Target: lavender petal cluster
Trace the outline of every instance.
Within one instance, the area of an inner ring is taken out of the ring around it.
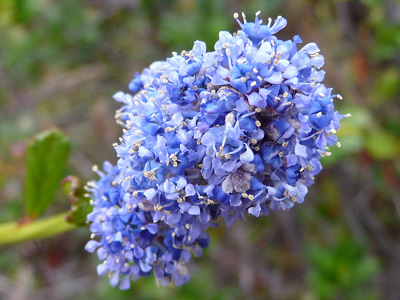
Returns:
[[[217,218],[223,218],[229,227],[236,219],[242,219],[248,215],[259,216],[269,214],[270,210],[288,210],[296,203],[302,203],[314,178],[322,169],[320,158],[330,155],[329,146],[340,146],[335,133],[343,116],[335,111],[333,100],[342,96],[331,94],[332,90],[323,84],[325,72],[321,69],[325,61],[315,42],[299,47],[302,42],[299,36],[287,41],[279,40],[275,34],[287,25],[287,21],[280,16],[264,25],[257,12],[254,22],[240,21],[237,14],[233,15],[242,29],[233,34],[221,30],[213,51],[207,53],[205,42],[196,41],[192,50],[173,55],[165,61],[156,61],[134,77],[129,86],[130,93],[117,92],[113,97],[123,105],[116,113],[116,121],[124,128],[120,143],[113,144],[119,158],[116,167],[104,162],[104,172],[95,168],[101,179],[89,183],[87,188],[91,194],[93,210],[87,217],[93,239],[86,244],[86,251],[96,252],[101,262],[97,268],[99,275],[108,274],[111,285],[129,289],[131,281],[153,273],[159,285],[182,285],[189,280],[187,266],[192,254],[199,256],[208,244],[207,227],[216,226]]]

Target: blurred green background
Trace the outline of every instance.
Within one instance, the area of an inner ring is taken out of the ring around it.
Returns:
[[[343,120],[338,134],[342,147],[334,150],[332,156],[323,159],[324,170],[316,179],[304,204],[295,206],[291,211],[236,223],[230,228],[210,229],[211,243],[204,256],[191,262],[191,282],[180,288],[157,288],[152,277],[138,280],[129,291],[120,291],[109,286],[106,278],[98,278],[96,274],[96,257],[85,252],[83,248],[89,237],[89,230],[84,228],[49,239],[29,242],[0,248],[0,299],[20,300],[61,299],[186,299],[394,299],[400,299],[400,11],[400,3],[395,0],[257,0],[253,1],[195,0],[0,0],[0,223],[23,218],[23,199],[26,147],[32,136],[43,130],[58,127],[70,138],[72,144],[66,174],[74,174],[85,180],[95,178],[90,167],[105,160],[115,163],[117,159],[111,145],[118,140],[121,130],[114,122],[114,112],[118,107],[111,95],[120,90],[126,91],[132,75],[156,60],[162,60],[171,55],[171,51],[190,50],[195,40],[204,40],[211,51],[221,29],[232,31],[239,29],[232,16],[234,12],[245,11],[250,21],[259,9],[264,20],[281,15],[288,19],[288,27],[277,35],[282,39],[289,39],[298,33],[305,43],[316,41],[325,57],[327,74],[325,84],[344,97],[343,101],[336,101],[337,108],[341,114],[351,113],[353,117]],[[70,204],[66,196],[59,191],[46,216],[69,210]]]

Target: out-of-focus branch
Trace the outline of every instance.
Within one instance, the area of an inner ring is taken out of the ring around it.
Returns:
[[[17,222],[12,222],[4,223],[0,224],[0,246],[22,242],[30,240],[41,239],[50,237],[72,230],[78,226],[65,220],[68,213],[63,213],[58,215],[38,220],[31,223],[25,224],[20,224]]]

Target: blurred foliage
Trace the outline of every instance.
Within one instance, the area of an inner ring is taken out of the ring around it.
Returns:
[[[2,9],[3,19],[9,20],[3,27],[6,27],[2,39],[4,47],[3,62],[7,75],[18,81],[31,81],[40,78],[40,74],[44,71],[48,64],[66,68],[70,68],[93,59],[93,53],[96,45],[100,40],[96,22],[96,16],[94,12],[84,9],[84,5],[80,0],[60,1],[16,0],[18,1],[5,0],[2,5],[9,9]]]
[[[289,212],[277,213],[258,219],[250,218],[231,227],[211,231],[211,244],[204,257],[192,260],[192,282],[180,288],[157,288],[153,278],[141,279],[128,291],[119,291],[110,287],[106,278],[98,278],[95,272],[96,259],[83,251],[89,231],[82,229],[47,240],[4,248],[0,254],[0,267],[4,284],[0,284],[0,298],[13,299],[199,299],[399,299],[398,271],[400,267],[400,197],[400,4],[394,0],[284,0],[232,0],[120,0],[116,1],[94,0],[1,0],[0,5],[0,169],[0,222],[10,221],[22,217],[25,163],[28,158],[27,145],[31,136],[43,130],[58,127],[70,138],[72,149],[65,172],[87,180],[92,179],[91,166],[107,159],[114,163],[117,159],[112,144],[117,141],[121,130],[113,122],[113,112],[118,106],[111,96],[120,89],[126,90],[132,75],[154,61],[170,56],[170,51],[189,50],[195,40],[204,40],[211,51],[219,30],[235,30],[239,27],[231,17],[234,12],[244,11],[251,20],[255,12],[261,10],[263,19],[283,14],[290,22],[280,37],[288,39],[299,33],[304,42],[316,41],[325,57],[326,85],[343,95],[344,101],[335,101],[340,114],[351,113],[352,117],[344,120],[338,134],[341,148],[331,147],[332,155],[321,160],[324,167],[304,204],[295,207]],[[77,182],[67,179],[65,187],[73,202],[69,204],[64,195],[56,194],[48,213],[58,213],[72,207],[78,207],[76,218],[82,221],[81,200],[83,191]]]
[[[308,258],[311,263],[312,269],[308,275],[309,280],[317,299],[332,299],[336,298],[351,299],[377,299],[372,290],[366,286],[374,275],[379,271],[380,267],[376,258],[366,256],[366,252],[365,247],[351,240],[343,240],[333,247],[328,249],[321,248],[320,246],[312,245],[306,248]]]

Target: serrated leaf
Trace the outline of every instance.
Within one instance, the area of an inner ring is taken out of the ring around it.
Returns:
[[[25,209],[28,216],[35,218],[43,214],[51,203],[62,179],[69,152],[69,140],[60,130],[52,130],[50,131],[45,131],[36,136],[34,140],[28,145],[26,161],[25,192],[24,196],[25,202]]]

